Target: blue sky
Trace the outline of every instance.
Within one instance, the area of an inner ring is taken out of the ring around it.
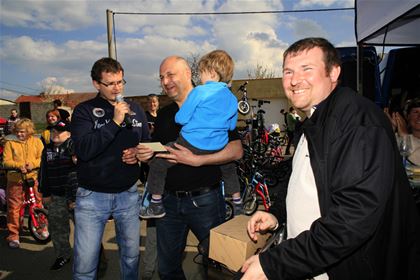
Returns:
[[[106,9],[116,12],[240,12],[309,9],[340,8],[354,7],[354,0],[200,0],[140,0],[134,1],[68,0],[2,0],[0,6],[0,97],[13,100],[23,93],[35,95],[45,90],[53,93],[72,92],[93,92],[90,76],[91,65],[98,59],[108,55],[106,21]],[[282,63],[281,58],[284,50],[293,42],[304,37],[315,36],[325,37],[337,46],[355,46],[354,23],[354,10],[347,11],[275,14],[188,16],[147,16],[115,14],[116,41],[118,59],[123,65],[127,82],[126,95],[146,95],[150,93],[160,93],[158,71],[161,60],[168,55],[176,54],[189,58],[192,54],[200,56],[214,49],[223,49],[229,52],[235,61],[235,72],[234,79],[247,79],[247,74],[259,64],[270,69],[280,76]]]

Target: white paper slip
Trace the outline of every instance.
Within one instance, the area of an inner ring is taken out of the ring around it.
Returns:
[[[146,146],[150,148],[155,152],[165,152],[167,151],[165,147],[159,142],[150,142],[146,143],[139,143]]]

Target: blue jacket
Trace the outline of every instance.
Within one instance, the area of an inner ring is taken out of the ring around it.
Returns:
[[[187,140],[190,144],[199,149],[206,150],[218,150],[223,148],[228,142],[228,131],[235,129],[237,121],[237,99],[228,88],[226,83],[220,82],[208,82],[203,85],[198,86],[192,90],[176,115],[175,121],[183,126],[181,130],[182,137]]]
[[[72,138],[74,142],[75,152],[78,158],[77,169],[79,185],[87,189],[98,192],[111,193],[115,193],[124,191],[130,188],[137,180],[140,173],[138,164],[126,164],[122,162],[122,158],[123,150],[137,146],[138,142],[149,141],[149,134],[146,116],[143,110],[136,103],[126,100],[134,114],[133,117],[133,128],[122,127],[118,126],[113,120],[114,107],[106,100],[99,96],[99,93],[95,98],[79,104],[75,109],[72,116]]]

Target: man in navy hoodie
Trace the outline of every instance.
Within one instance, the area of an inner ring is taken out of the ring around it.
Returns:
[[[102,58],[93,65],[91,72],[93,86],[98,90],[98,94],[95,98],[77,105],[72,116],[72,137],[78,161],[77,170],[79,185],[76,196],[74,254],[73,279],[96,279],[96,270],[102,237],[105,225],[110,216],[114,217],[117,243],[119,247],[120,259],[121,279],[138,279],[139,245],[139,208],[136,182],[140,173],[138,162],[135,156],[137,143],[149,140],[149,133],[145,113],[138,105],[129,101],[124,101],[120,98],[125,88],[124,71],[120,63],[111,58]],[[128,115],[132,121],[126,120]]]

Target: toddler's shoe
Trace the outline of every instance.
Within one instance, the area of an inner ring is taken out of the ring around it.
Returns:
[[[156,203],[152,202],[151,201],[147,207],[143,207],[140,209],[140,213],[139,216],[144,219],[156,218],[160,218],[165,216],[166,213],[162,202]]]
[[[244,213],[243,207],[243,203],[233,203],[234,207],[234,216],[241,215],[245,214]]]

